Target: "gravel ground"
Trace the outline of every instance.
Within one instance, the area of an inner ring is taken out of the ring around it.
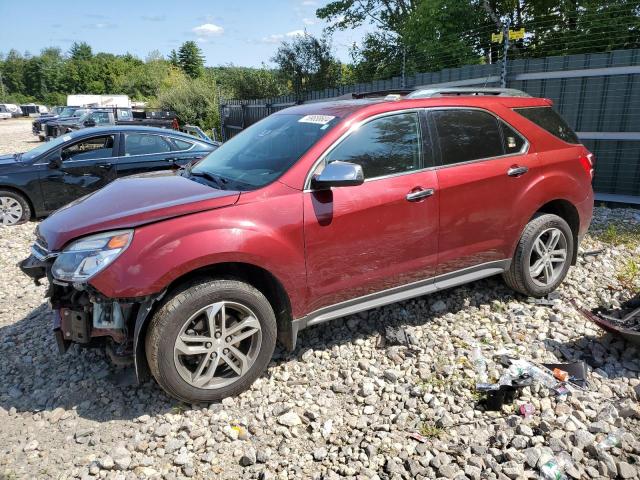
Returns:
[[[638,478],[640,466],[640,350],[586,323],[570,301],[589,307],[618,305],[640,287],[632,262],[640,256],[639,237],[619,235],[622,230],[640,228],[639,210],[597,208],[592,231],[583,244],[583,251],[603,251],[582,256],[550,305],[537,304],[508,290],[497,277],[437,294],[385,307],[304,331],[293,354],[278,350],[269,370],[247,393],[209,406],[183,405],[167,397],[153,382],[140,386],[131,386],[128,371],[111,366],[100,352],[75,348],[60,357],[51,334],[47,304],[43,300],[44,287],[36,287],[19,272],[15,262],[27,256],[35,224],[0,228],[0,469],[0,478],[282,478],[467,478],[472,480],[538,478],[541,466],[554,458],[571,478]],[[524,388],[514,402],[495,412],[485,411],[474,385],[478,378],[471,364],[473,347],[479,347],[488,361],[490,378],[497,378],[501,371],[491,356],[506,348],[516,357],[537,362],[589,360],[589,388],[560,398],[539,385]],[[19,132],[28,124],[0,122],[0,151],[11,150],[34,138]],[[394,345],[388,328],[405,330],[411,340],[409,345]],[[531,403],[536,411],[526,418],[519,414],[519,405]],[[615,433],[619,441],[603,442],[608,434]]]

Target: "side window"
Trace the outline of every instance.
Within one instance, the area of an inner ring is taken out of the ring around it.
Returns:
[[[131,120],[132,116],[130,110],[124,109],[117,109],[117,115],[118,119],[123,120]]]
[[[158,135],[140,134],[134,133],[125,135],[125,156],[151,154],[169,152],[171,149],[170,143],[163,137]]]
[[[100,124],[109,123],[109,116],[108,112],[96,112],[92,114],[92,117],[97,124]]]
[[[372,178],[419,169],[421,168],[421,142],[419,117],[417,113],[406,113],[387,116],[368,122],[352,133],[332,151],[327,156],[325,161],[329,163],[333,161],[344,161],[361,165],[365,178]]]
[[[108,136],[93,137],[71,145],[62,149],[61,154],[63,161],[73,161],[106,158],[111,157],[114,143],[114,138],[113,134]]]
[[[515,111],[556,137],[568,143],[575,144],[580,144],[580,140],[575,133],[562,117],[550,107],[533,107],[529,108],[523,108],[515,109]]]
[[[443,165],[448,165],[497,156],[504,155],[502,140],[497,119],[491,114],[477,110],[452,109],[450,110],[434,110],[432,114],[434,119],[439,139]]]
[[[176,139],[174,137],[173,141],[176,147],[176,150],[180,151],[189,150],[193,145],[193,143],[182,140]]]
[[[522,149],[525,145],[525,141],[520,134],[515,131],[508,125],[501,121],[500,123],[502,130],[504,152],[507,154],[516,154],[522,151]]]

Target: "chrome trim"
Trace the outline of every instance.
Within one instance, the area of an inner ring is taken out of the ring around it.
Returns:
[[[165,153],[181,153],[188,152],[195,148],[195,143],[189,140],[184,140],[181,138],[178,139],[193,145],[189,149],[183,150],[171,150],[168,152],[160,152],[144,154],[128,155],[124,155],[113,158],[124,158],[139,157],[151,155],[159,155]],[[123,132],[125,136],[124,142],[124,146],[126,150],[126,135],[139,135],[152,136],[167,137],[167,135],[156,133],[150,133],[128,132]]]
[[[60,252],[51,252],[49,251],[37,242],[35,242],[31,248],[31,252],[34,257],[41,261],[44,261],[58,256]]]
[[[511,259],[493,261],[400,286],[352,299],[333,305],[323,307],[292,321],[292,327],[293,348],[295,348],[296,337],[298,332],[305,328],[327,322],[334,319],[405,300],[432,293],[492,276],[504,272],[510,267]]]
[[[503,123],[513,130],[524,142],[523,146],[520,151],[497,156],[471,160],[447,165],[435,165],[416,170],[410,170],[382,176],[370,178],[365,178],[365,182],[385,179],[414,173],[453,167],[467,164],[528,154],[530,146],[528,139],[516,128],[501,117],[489,110],[478,107],[452,106],[436,106],[432,107],[421,107],[389,111],[369,117],[359,122],[355,123],[345,132],[328,148],[322,153],[314,163],[308,173],[303,188],[303,192],[306,193],[317,191],[311,188],[311,180],[314,172],[318,166],[326,157],[332,151],[349,135],[355,130],[361,126],[375,119],[395,114],[439,110],[456,110],[460,109],[469,110],[476,110],[488,113],[499,121]]]
[[[417,114],[426,109],[422,107],[414,108],[402,109],[389,111],[374,115],[353,124],[317,158],[307,174],[303,187],[303,191],[316,191],[311,188],[311,181],[313,174],[318,166],[326,157],[330,153],[352,133],[363,125],[377,119],[398,114],[413,113],[417,113]],[[417,172],[419,170],[412,170],[414,171],[398,172],[402,174]],[[379,179],[383,177],[375,177],[370,179],[365,179],[365,181]],[[394,176],[398,174],[392,174],[386,177]],[[422,141],[421,143],[421,151],[422,149]]]

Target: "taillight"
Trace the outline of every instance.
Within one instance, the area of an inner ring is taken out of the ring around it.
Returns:
[[[591,180],[593,180],[594,176],[595,157],[592,153],[588,152],[585,154],[580,155],[579,160],[586,173],[590,176]]]

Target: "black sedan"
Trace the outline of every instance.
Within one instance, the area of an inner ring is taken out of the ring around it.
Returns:
[[[0,156],[0,225],[18,224],[33,218],[45,216],[72,201],[102,187],[119,177],[155,171],[176,169],[202,158],[217,148],[218,144],[176,131],[161,128],[126,126],[108,126],[81,130],[66,134],[26,152]]]

